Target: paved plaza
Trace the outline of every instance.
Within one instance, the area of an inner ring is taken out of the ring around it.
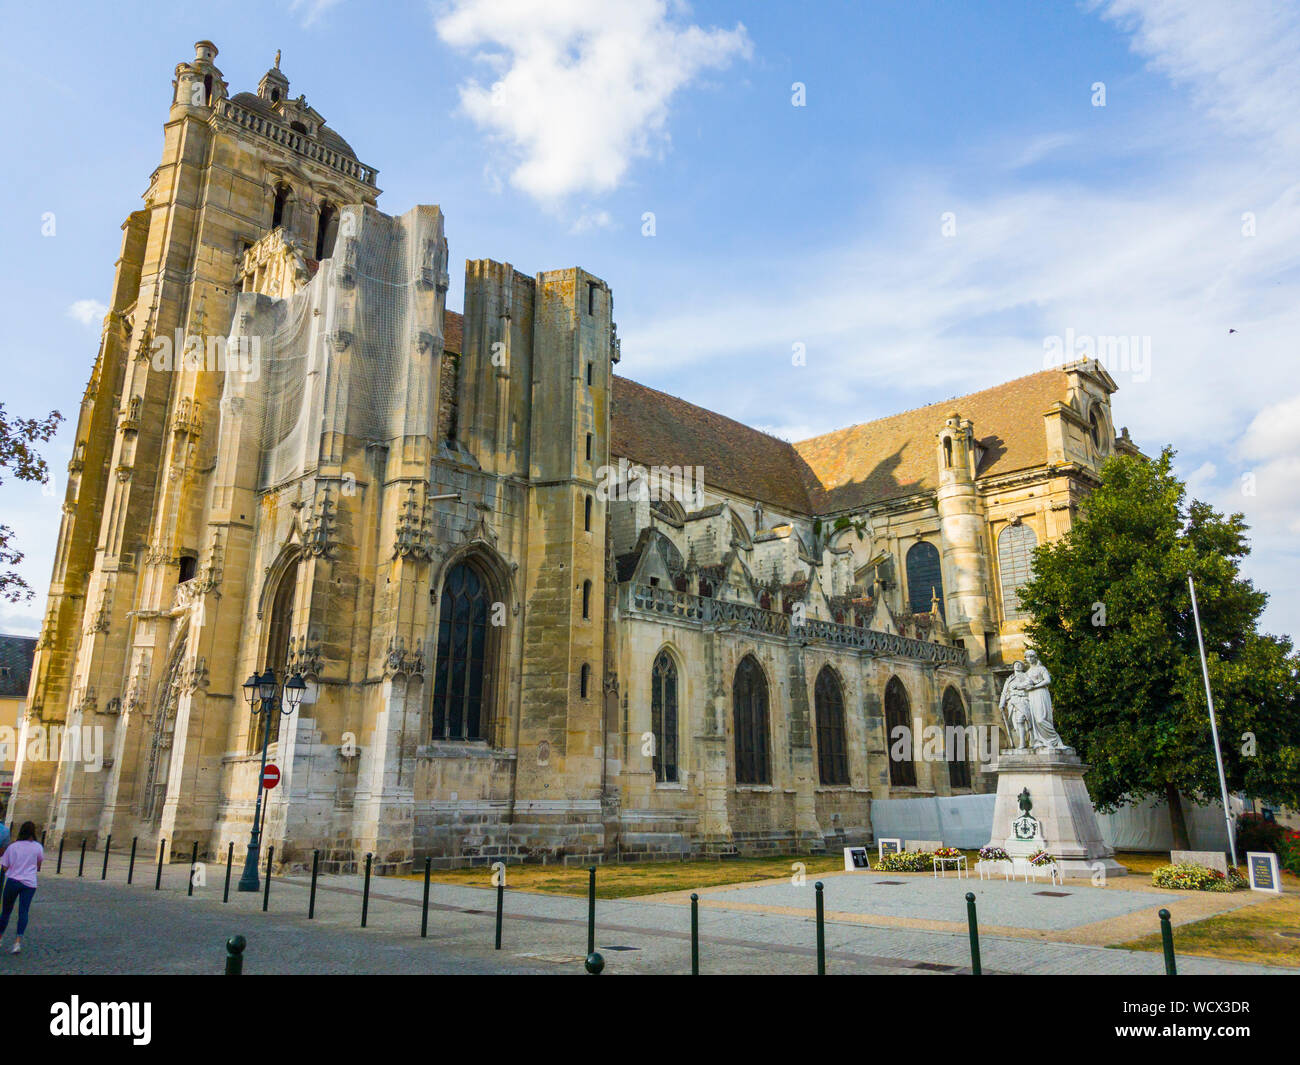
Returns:
[[[161,890],[154,891],[155,868],[141,862],[132,885],[125,885],[125,862],[100,881],[100,862],[87,860],[86,875],[77,879],[75,859],[42,878],[22,956],[0,955],[2,969],[34,973],[217,973],[223,968],[225,938],[238,932],[247,938],[246,973],[528,973],[581,974],[586,944],[586,900],[506,890],[502,951],[493,950],[495,890],[485,887],[432,884],[427,939],[420,936],[422,884],[420,879],[374,878],[366,927],[360,929],[362,877],[321,877],[314,920],[308,920],[309,877],[274,878],[266,913],[262,894],[232,892],[223,904],[224,866],[208,866],[192,897],[187,897],[187,866],[164,867]],[[828,971],[833,974],[957,974],[970,971],[964,893],[976,892],[983,927],[1019,927],[1021,934],[982,933],[982,960],[985,973],[1161,974],[1161,955],[1045,940],[1037,929],[1081,927],[1117,914],[1150,924],[1171,893],[1032,884],[877,875],[826,875]],[[814,881],[812,876],[802,888],[778,881],[700,891],[701,971],[706,974],[807,974],[815,971]],[[597,947],[607,960],[606,974],[690,972],[688,893],[597,902]],[[1179,972],[1234,974],[1288,971],[1182,955]],[[1045,889],[1067,893],[1059,897],[1037,895]]]

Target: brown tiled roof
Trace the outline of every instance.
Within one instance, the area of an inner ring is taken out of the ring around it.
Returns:
[[[973,422],[977,440],[986,449],[977,475],[988,476],[1034,467],[1047,461],[1046,436],[1041,416],[1053,403],[1067,399],[1067,375],[1060,370],[1046,370],[971,394],[836,431],[792,445],[815,478],[811,499],[820,512],[832,512],[936,489],[935,437],[948,415],[954,411]]]
[[[800,514],[811,513],[807,487],[809,473],[791,444],[716,413],[626,379],[613,376],[612,454],[648,466],[702,466],[704,479],[711,486]]]
[[[450,310],[445,310],[443,323],[444,343],[444,351],[463,355],[463,315]]]

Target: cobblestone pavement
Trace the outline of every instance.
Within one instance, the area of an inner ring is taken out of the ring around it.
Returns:
[[[88,857],[85,877],[77,879],[75,858],[56,877],[46,865],[22,956],[0,955],[0,970],[46,973],[220,973],[226,936],[238,933],[248,938],[245,971],[249,973],[581,973],[586,944],[586,900],[506,890],[502,951],[493,950],[495,890],[433,883],[426,939],[420,937],[422,881],[376,877],[372,883],[367,928],[361,929],[361,876],[320,877],[314,920],[308,921],[309,877],[275,877],[265,913],[262,893],[239,893],[232,881],[229,902],[223,904],[225,865],[206,866],[191,898],[186,895],[188,867],[179,863],[164,867],[161,890],[154,890],[155,867],[139,863],[133,885],[125,885],[125,861],[115,862],[107,881],[100,881],[100,860]],[[802,913],[726,909],[726,891],[702,893],[709,903],[700,907],[702,973],[814,973],[815,933],[812,918]],[[968,972],[970,957],[966,934],[827,921],[826,938],[829,972],[909,975]],[[689,973],[689,907],[663,898],[597,902],[597,948],[606,957],[606,973]],[[1161,955],[992,935],[980,937],[984,972],[1123,974],[1163,973]],[[1285,970],[1182,956],[1179,972],[1236,974]]]

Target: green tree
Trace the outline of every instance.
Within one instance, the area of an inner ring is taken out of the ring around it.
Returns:
[[[1033,577],[1020,591],[1020,601],[1031,616],[1025,631],[1052,674],[1055,717],[1061,734],[1091,766],[1087,784],[1098,808],[1111,809],[1154,796],[1167,800],[1176,848],[1190,846],[1180,793],[1201,804],[1220,795],[1187,577],[1195,582],[1228,788],[1274,803],[1300,806],[1300,661],[1288,638],[1259,633],[1257,624],[1268,597],[1237,572],[1249,550],[1243,514],[1224,516],[1203,502],[1187,501],[1185,485],[1172,474],[1173,449],[1166,448],[1156,460],[1117,455],[1104,463],[1100,485],[1087,497],[1068,535],[1035,551]]]
[[[35,449],[35,444],[49,442],[63,416],[57,411],[53,411],[43,419],[14,418],[8,415],[0,402],[0,475],[7,470],[20,480],[47,483],[49,474],[47,464]],[[11,546],[14,531],[7,525],[0,526],[0,598],[13,602],[32,599],[33,592],[17,572],[9,568],[21,562],[24,554]]]

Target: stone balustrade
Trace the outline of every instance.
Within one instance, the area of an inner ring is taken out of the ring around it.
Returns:
[[[325,145],[306,135],[227,100],[220,104],[220,115],[241,128],[264,137],[290,150],[330,168],[358,182],[372,187],[376,185],[377,170]]]
[[[703,597],[670,589],[645,585],[631,585],[622,590],[624,607],[631,611],[696,624],[730,624],[739,629],[763,634],[804,639],[860,649],[872,654],[908,658],[924,662],[965,668],[968,654],[964,648],[911,638],[886,632],[816,619],[807,619],[801,626],[792,624],[792,618],[786,614],[739,602]]]

